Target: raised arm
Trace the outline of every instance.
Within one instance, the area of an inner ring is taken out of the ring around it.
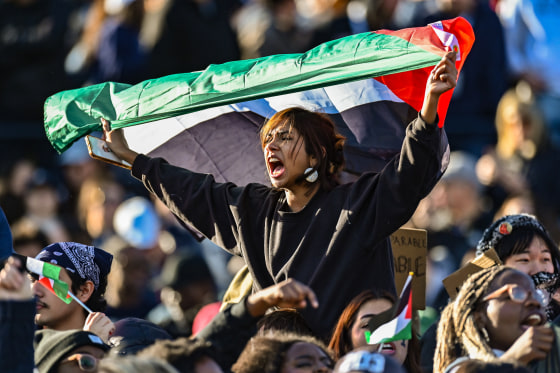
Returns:
[[[421,109],[421,115],[427,123],[433,123],[436,119],[439,99],[441,95],[456,86],[457,76],[458,73],[455,65],[456,57],[456,52],[448,52],[433,69],[427,81],[423,105]]]

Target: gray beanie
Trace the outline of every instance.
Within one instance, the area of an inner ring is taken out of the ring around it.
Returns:
[[[95,334],[87,331],[77,330],[58,331],[56,330],[46,329],[35,332],[34,343],[35,352],[34,355],[35,365],[38,369],[39,373],[54,373],[57,365],[62,359],[73,350],[79,347],[86,346],[95,346],[107,352],[111,347],[106,344]]]

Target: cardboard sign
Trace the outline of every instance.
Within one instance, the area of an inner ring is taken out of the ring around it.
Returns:
[[[502,263],[494,249],[491,249],[486,251],[483,255],[477,257],[441,281],[445,288],[451,299],[455,298],[462,284],[467,280],[469,276],[483,269],[498,265]]]
[[[416,311],[425,309],[426,269],[427,245],[427,231],[422,229],[401,228],[394,233],[390,237],[394,260],[395,274],[395,286],[399,295],[410,272],[414,273],[412,286],[413,298],[413,307]]]

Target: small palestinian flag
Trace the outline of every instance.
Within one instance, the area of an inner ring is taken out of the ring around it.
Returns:
[[[63,301],[68,304],[72,301],[72,297],[69,294],[69,287],[64,281],[60,280],[60,273],[61,267],[32,258],[27,257],[25,261],[25,266],[28,271],[39,276],[39,282],[49,290],[59,297]]]
[[[404,285],[396,311],[392,320],[380,326],[371,332],[366,332],[366,341],[370,344],[376,344],[392,342],[392,341],[407,340],[411,339],[412,335],[411,327],[412,321],[412,280],[413,274],[410,273]]]

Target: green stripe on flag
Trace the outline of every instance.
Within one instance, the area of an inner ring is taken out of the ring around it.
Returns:
[[[68,284],[60,280],[53,280],[54,284],[53,285],[53,291],[54,289],[56,295],[67,304],[71,303],[72,299],[72,298],[68,296],[68,293],[69,289]]]
[[[204,71],[172,75],[142,82],[133,86],[127,84],[108,82],[78,89],[60,92],[46,99],[44,110],[44,120],[46,135],[57,152],[63,152],[75,141],[89,133],[102,130],[100,119],[105,118],[111,121],[112,128],[121,128],[172,117],[222,105],[242,102],[267,97],[419,69],[437,64],[442,57],[397,36],[369,32],[350,36],[323,44],[303,54],[274,55],[250,60],[233,61],[217,65],[211,65]]]
[[[393,336],[394,337],[382,339],[379,343],[384,343],[403,340],[409,340],[412,338],[411,323],[410,321],[406,326]]]
[[[58,280],[61,278],[59,277],[60,273],[61,267],[45,262],[43,264],[43,276],[54,280]]]

